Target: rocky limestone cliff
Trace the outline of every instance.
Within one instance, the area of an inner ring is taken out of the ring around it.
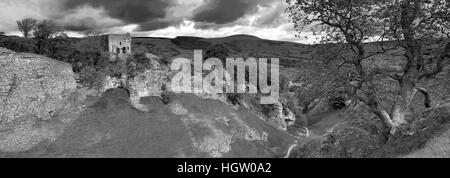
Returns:
[[[19,152],[26,151],[45,141],[54,141],[63,132],[65,125],[76,119],[77,115],[82,109],[82,105],[70,104],[72,99],[74,100],[73,96],[76,86],[75,78],[70,65],[65,63],[41,56],[32,54],[18,53],[2,48],[0,48],[0,127],[0,152]]]
[[[288,126],[289,126],[295,123],[296,119],[296,117],[294,113],[287,107],[287,99],[282,97],[281,97],[278,102],[274,105],[275,107],[273,112],[275,113],[275,117],[273,117],[270,121],[275,127],[285,131],[287,131]]]
[[[99,89],[99,93],[104,93],[108,90],[118,88],[125,88],[129,91],[130,99],[131,104],[137,109],[144,112],[149,112],[148,108],[141,104],[140,99],[144,97],[152,97],[150,96],[160,97],[166,88],[167,84],[169,80],[169,71],[167,67],[160,65],[159,61],[159,57],[150,53],[146,53],[144,58],[136,60],[131,58],[124,62],[116,64],[123,68],[128,68],[123,71],[121,78],[110,76],[105,76],[102,87]]]
[[[140,99],[144,97],[150,97],[152,96],[161,97],[162,93],[167,89],[167,84],[169,80],[169,71],[166,67],[159,64],[159,60],[158,56],[148,53],[147,52],[146,57],[148,60],[149,65],[143,72],[138,74],[134,76],[127,76],[126,86],[130,92],[130,100],[133,106],[138,109],[142,111],[149,111],[146,107],[140,103]],[[130,65],[135,65],[134,63]]]
[[[240,99],[240,104],[247,109],[258,114],[261,118],[263,120],[273,126],[273,127],[283,131],[288,131],[288,127],[296,124],[297,117],[293,111],[289,110],[287,98],[281,95],[277,102],[272,105],[263,105],[259,104],[259,97],[254,95],[247,94]]]
[[[47,120],[51,119],[62,106],[62,105],[76,86],[74,74],[70,65],[66,63],[58,61],[39,55],[23,53],[17,53],[0,47],[0,117],[2,125],[14,122],[14,121],[34,119]]]

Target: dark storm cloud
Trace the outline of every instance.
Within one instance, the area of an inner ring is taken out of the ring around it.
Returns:
[[[245,15],[250,14],[256,11],[258,5],[267,5],[268,2],[272,2],[269,0],[206,0],[206,3],[201,6],[195,10],[192,20],[199,22],[203,22],[219,24],[224,24],[233,22],[237,20]]]
[[[272,5],[279,0],[204,0],[197,8],[189,10],[190,15],[177,17],[169,13],[177,13],[167,9],[181,4],[175,0],[61,0],[63,9],[68,14],[75,12],[78,8],[91,7],[95,9],[103,9],[105,13],[100,19],[98,16],[92,18],[84,16],[75,16],[71,18],[66,18],[60,21],[65,25],[67,30],[76,31],[83,31],[87,30],[107,28],[119,25],[138,24],[136,31],[150,31],[178,25],[188,18],[196,23],[194,27],[202,29],[208,28],[217,29],[226,26],[234,25],[235,21],[246,15],[251,15],[257,12],[259,5],[267,7]],[[112,23],[103,23],[105,16],[114,19],[120,20],[122,24]],[[267,17],[266,21],[260,23],[269,23],[273,20]],[[88,13],[80,13],[83,14],[90,14]]]
[[[104,8],[107,14],[114,19],[118,19],[122,21],[126,24],[138,24],[145,29],[151,24],[159,24],[154,27],[162,28],[171,25],[168,23],[158,22],[165,17],[166,13],[166,9],[172,5],[173,0],[65,0],[63,4],[64,9],[68,10],[72,10],[86,5],[90,6],[94,8]],[[68,25],[68,28],[75,30],[86,30],[94,28],[97,28],[96,24],[90,19],[79,19],[81,20],[72,24]]]
[[[96,19],[89,17],[84,18],[72,19],[70,23],[65,23],[67,24],[63,26],[66,30],[75,31],[83,31],[95,29],[100,27],[99,26],[98,23]]]
[[[150,31],[164,28],[169,26],[173,24],[173,23],[168,22],[164,21],[151,21],[149,22],[143,23],[139,25],[138,31]]]

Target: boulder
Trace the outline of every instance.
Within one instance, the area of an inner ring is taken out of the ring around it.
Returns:
[[[23,53],[17,53],[0,47],[0,119],[2,127],[6,124],[33,119],[48,120],[55,116],[56,111],[61,108],[72,92],[76,87],[76,80],[70,64],[58,61],[39,55]]]

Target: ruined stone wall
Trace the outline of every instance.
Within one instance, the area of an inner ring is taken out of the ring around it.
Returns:
[[[106,35],[102,36],[102,47],[110,53],[110,60],[113,61],[120,59],[126,59],[127,56],[131,54],[131,35],[129,34],[108,34],[110,35]]]

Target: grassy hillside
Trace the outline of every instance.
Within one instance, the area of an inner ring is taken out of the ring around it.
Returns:
[[[449,158],[450,156],[450,146],[449,148],[450,142],[450,130],[448,130],[448,131],[437,137],[432,139],[427,143],[425,147],[406,156],[404,157],[407,158]],[[449,129],[450,125],[446,128]]]
[[[247,110],[243,109],[235,109],[219,101],[206,100],[190,95],[176,95],[172,96],[173,103],[168,105],[163,103],[160,98],[154,97],[143,98],[141,102],[150,108],[150,112],[140,112],[133,108],[129,102],[127,93],[119,88],[105,92],[102,97],[95,99],[95,102],[88,106],[73,123],[66,128],[63,134],[56,139],[55,143],[43,142],[33,149],[22,153],[0,153],[0,157],[140,157],[161,158],[200,157],[264,157],[269,158],[286,156],[289,145],[294,144],[295,138],[272,127]],[[181,105],[182,109],[174,108],[175,104]]]

